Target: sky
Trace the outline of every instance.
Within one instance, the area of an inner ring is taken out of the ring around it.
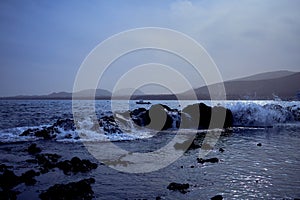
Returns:
[[[281,70],[300,71],[300,13],[300,1],[296,0],[200,0],[196,1],[190,0],[161,0],[143,1],[138,0],[80,1],[12,0],[0,0],[0,96],[43,94],[64,91],[71,92],[78,69],[88,54],[101,42],[115,34],[134,28],[151,27],[159,27],[173,29],[181,32],[194,39],[204,47],[216,64],[224,81],[262,72]],[[136,65],[151,62],[156,62],[170,65],[181,70],[194,87],[200,87],[200,83],[194,75],[193,71],[187,64],[171,55],[158,51],[145,50],[127,55],[112,64],[99,84],[100,88],[111,89],[121,76]],[[144,73],[138,78],[143,79]]]

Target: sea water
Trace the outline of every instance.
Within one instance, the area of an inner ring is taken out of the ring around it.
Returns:
[[[292,199],[300,197],[300,143],[299,102],[271,101],[229,101],[217,102],[203,101],[208,105],[221,105],[227,107],[233,112],[234,122],[234,127],[231,133],[221,136],[207,157],[217,157],[221,162],[214,164],[199,164],[196,160],[199,153],[197,149],[189,151],[177,160],[166,167],[149,173],[133,174],[121,172],[101,164],[97,169],[89,174],[96,179],[96,183],[92,185],[96,199],[154,199],[158,197],[165,199],[208,199],[220,193],[225,199]],[[21,172],[32,167],[24,161],[31,157],[23,151],[32,141],[42,148],[44,152],[63,154],[66,159],[75,156],[85,158],[94,159],[80,142],[80,138],[76,140],[57,138],[53,140],[43,140],[39,138],[19,136],[21,133],[29,128],[50,126],[59,119],[72,119],[72,102],[67,100],[1,100],[0,105],[0,162],[7,165],[13,166],[14,170]],[[148,152],[160,148],[173,138],[174,131],[166,131],[162,134],[153,134],[152,130],[139,130],[109,135],[102,140],[112,139],[119,146],[134,152]],[[38,182],[35,186],[18,185],[16,189],[21,192],[18,199],[38,198],[38,191],[42,191],[57,183],[64,183],[85,178],[87,174],[78,174],[71,178],[56,171],[37,178]],[[100,118],[103,116],[112,115],[111,102],[104,100],[95,102],[96,115]],[[139,107],[144,107],[148,109],[151,105],[138,105],[133,101],[120,101],[114,103],[114,110],[121,111],[132,110]],[[171,108],[181,110],[186,106],[195,103],[195,101],[151,101],[152,105],[157,103],[165,104]],[[184,194],[166,189],[170,182],[190,183],[189,193]],[[80,101],[77,106],[88,109],[94,104],[90,101]],[[90,134],[90,141],[102,142],[96,132]],[[219,152],[219,148],[224,148],[224,153]],[[76,131],[70,133],[76,134]]]

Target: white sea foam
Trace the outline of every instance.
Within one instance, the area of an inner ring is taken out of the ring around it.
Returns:
[[[138,139],[149,138],[155,135],[155,131],[142,127],[137,126],[129,116],[124,116],[121,114],[115,114],[114,118],[116,122],[102,120],[102,126],[98,126],[98,122],[88,117],[84,119],[76,124],[78,126],[76,130],[69,124],[56,125],[53,129],[54,133],[50,133],[54,136],[53,141],[63,142],[104,141],[111,141],[134,140]],[[234,126],[250,128],[251,127],[279,127],[281,128],[287,126],[287,128],[295,127],[299,127],[300,121],[300,106],[299,102],[267,102],[233,101],[223,102],[222,105],[231,110],[233,114]],[[26,136],[20,136],[23,132],[29,129],[41,130],[49,128],[54,125],[46,125],[27,127],[18,127],[0,130],[0,142],[5,143],[28,141],[32,141],[42,139],[41,137],[35,137],[34,132]],[[173,121],[172,126],[172,130],[176,130],[181,119],[180,115],[176,112],[170,111],[168,114],[170,115]],[[69,119],[66,123],[70,123]],[[184,112],[183,115],[187,115]]]
[[[294,108],[295,112],[291,112],[290,110],[290,106],[284,106],[277,104],[267,104],[263,105],[255,103],[245,103],[237,102],[237,103],[226,106],[232,111],[233,114],[234,126],[271,126],[279,123],[283,123],[295,121],[295,115],[297,110],[298,109]],[[295,107],[300,107],[295,105]]]

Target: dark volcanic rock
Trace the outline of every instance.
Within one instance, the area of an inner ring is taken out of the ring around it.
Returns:
[[[77,157],[73,157],[70,161],[68,160],[67,160],[57,163],[57,167],[62,170],[66,174],[70,174],[70,172],[76,173],[80,172],[85,173],[83,172],[87,172],[93,169],[95,169],[99,166],[95,163],[93,163],[88,160],[85,159],[81,160],[81,159]]]
[[[172,109],[165,105],[161,104],[156,104],[151,106],[149,110],[147,110],[144,108],[139,108],[134,110],[130,112],[130,116],[133,122],[137,125],[141,127],[145,127],[157,130],[165,130],[171,128],[172,128],[173,120],[172,116],[169,112],[173,111]],[[179,114],[177,110],[177,115]],[[179,123],[178,126],[179,128]]]
[[[233,116],[231,111],[230,110],[220,106],[211,107],[204,104],[204,103],[201,103],[197,104],[189,105],[182,110],[182,127],[187,128],[207,129],[210,128],[225,128],[232,127],[233,121]],[[213,117],[213,121],[211,121],[212,116]]]
[[[100,127],[102,127],[106,135],[107,134],[117,133],[121,133],[123,132],[119,127],[119,126],[115,120],[113,116],[105,116],[101,118],[99,122]]]
[[[8,190],[12,188],[21,183],[21,182],[20,178],[16,175],[15,175],[13,171],[7,170],[5,170],[1,176],[0,174],[0,187],[4,190]]]
[[[29,129],[25,130],[22,134],[19,135],[22,136],[31,136],[35,134],[33,133],[37,131],[40,129]]]
[[[211,107],[208,106],[203,103],[201,103],[197,104],[189,105],[182,110],[182,113],[186,113],[191,118],[183,117],[182,118],[182,126],[187,128],[206,129],[208,128],[211,116]]]
[[[152,106],[151,107],[148,112],[148,114],[150,118],[150,123],[148,126],[149,128],[157,130],[165,130],[171,128],[172,128],[173,121],[172,117],[168,114],[168,111],[171,110],[170,108],[164,105],[158,104]]]
[[[52,127],[47,127],[49,128],[45,128],[41,130],[36,131],[34,134],[34,136],[39,137],[41,137],[45,139],[51,139],[55,138],[55,134],[54,136]]]
[[[189,184],[182,184],[173,182],[169,184],[167,188],[167,189],[175,191],[178,191],[184,194],[188,192],[187,189],[189,188]]]
[[[20,178],[21,182],[23,182],[27,185],[34,185],[36,183],[36,179],[35,181],[34,177],[40,175],[40,173],[34,171],[34,170],[30,170],[22,174]]]
[[[298,105],[295,105],[287,107],[287,109],[292,115],[295,121],[300,121],[300,107],[296,106]]]
[[[214,121],[211,122],[211,128],[227,128],[232,127],[233,123],[233,115],[231,111],[231,110],[225,108],[220,106],[216,106],[212,108],[212,114],[214,118]]]
[[[223,199],[222,195],[217,195],[213,197],[212,196],[211,200],[222,200]]]
[[[259,147],[263,145],[260,143],[258,143],[257,146],[259,146]]]
[[[162,104],[155,104],[161,106],[162,107],[167,111],[172,111],[172,109],[166,105]]]
[[[198,132],[195,137],[190,139],[191,140],[187,140],[181,143],[176,143],[174,146],[175,149],[177,150],[181,150],[186,149],[188,151],[198,149],[202,147],[203,140],[205,139],[206,134],[201,132]]]
[[[53,199],[57,200],[74,199],[84,199],[86,200],[93,199],[94,195],[94,193],[91,187],[91,184],[95,183],[95,179],[91,178],[87,179],[84,179],[77,182],[73,182],[66,184],[56,184],[52,186],[46,191],[40,194],[39,197],[43,200],[48,200]]]
[[[147,126],[150,122],[150,119],[148,111],[144,108],[137,108],[139,109],[134,109],[134,110],[130,112],[130,116],[133,122],[137,125],[141,127]]]
[[[61,156],[57,154],[39,154],[35,156],[37,157],[36,158],[37,162],[38,163],[40,167],[40,172],[42,173],[46,173],[50,171],[48,170],[55,168],[59,158],[61,158]]]
[[[0,164],[0,172],[4,172],[4,171],[9,169],[14,167],[11,166],[8,166],[4,164]]]
[[[57,167],[63,171],[65,173],[63,174],[69,175],[72,170],[72,165],[70,161],[68,160],[64,160],[66,161],[62,161],[58,163],[57,162]]]
[[[206,162],[214,163],[218,163],[219,161],[219,159],[217,158],[208,158],[210,159],[197,158],[197,162],[202,164]]]
[[[42,150],[38,147],[36,147],[38,146],[34,143],[30,145],[27,150],[29,154],[33,154],[40,153]]]
[[[61,157],[60,155],[54,154],[38,154],[35,159],[40,168],[40,172],[44,174],[45,173],[49,172],[49,170],[56,168],[63,170],[64,174],[69,175],[70,175],[72,171],[74,173],[83,172],[81,173],[87,172],[93,169],[95,169],[99,166],[95,163],[93,163],[88,160],[84,159],[81,160],[80,158],[76,157],[74,157],[70,160],[58,161]],[[30,162],[32,162],[31,159]]]
[[[141,114],[142,113],[147,111],[147,109],[143,108],[136,108],[138,109],[134,109],[134,110],[130,112],[130,116],[137,116]]]
[[[71,119],[58,119],[53,125],[52,127],[58,127],[66,131],[68,130],[75,131],[76,128],[75,127],[74,121]]]
[[[1,199],[6,200],[6,199],[9,200],[15,200],[17,199],[17,195],[21,192],[9,190],[2,190],[1,192],[0,190],[0,195]]]
[[[73,120],[71,119],[59,119],[51,126],[46,126],[41,128],[29,129],[25,130],[20,136],[32,136],[39,137],[45,139],[52,139],[56,138],[57,135],[61,133],[61,130],[68,131],[74,131],[75,129],[75,125]],[[66,135],[66,137],[71,137],[70,135]]]
[[[0,176],[0,187],[7,192],[9,190],[21,183],[25,183],[27,185],[33,185],[37,182],[36,181],[34,178],[34,177],[39,175],[40,174],[34,171],[35,170],[30,170],[24,173],[20,176],[15,175],[13,171],[8,170],[4,170],[2,174]]]

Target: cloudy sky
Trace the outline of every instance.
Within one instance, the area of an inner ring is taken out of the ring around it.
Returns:
[[[247,1],[235,0],[218,1],[202,0],[195,1],[181,0],[176,1],[165,0],[141,1],[137,0],[119,1],[114,0],[106,1],[79,1],[1,0],[0,6],[0,96],[6,96],[24,94],[44,94],[62,91],[72,91],[75,77],[78,70],[84,59],[94,47],[107,38],[122,31],[135,28],[146,27],[162,27],[177,30],[193,38],[205,48],[217,65],[224,80],[240,77],[262,72],[280,70],[300,71],[300,0],[251,0]],[[185,74],[195,87],[199,86],[192,76],[193,72],[181,62],[161,52],[153,51],[144,51],[133,54],[119,60],[108,70],[99,87],[111,89],[121,75],[137,64],[173,60],[164,64],[172,65],[176,63],[178,67],[182,67]]]

